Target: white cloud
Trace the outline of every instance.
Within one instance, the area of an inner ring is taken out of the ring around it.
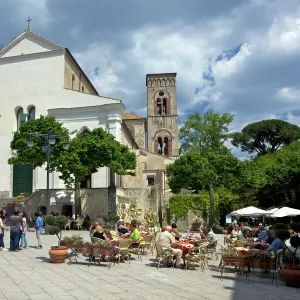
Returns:
[[[286,16],[282,18],[276,18],[273,23],[269,30],[268,35],[269,43],[269,47],[283,51],[290,52],[296,51],[300,49],[300,18],[295,16]]]
[[[24,1],[14,0],[9,0],[9,4],[13,13],[11,13],[10,17],[13,21],[17,23],[24,22],[24,28],[27,28],[26,21],[28,17],[32,18],[31,28],[35,28],[44,27],[50,24],[53,19],[53,17],[50,12],[48,5],[52,0],[28,0]]]
[[[300,102],[300,87],[299,89],[291,87],[283,87],[285,88],[280,88],[277,93],[278,97],[283,98],[281,99],[287,100],[293,102]]]
[[[288,112],[286,117],[286,121],[287,121],[298,126],[300,126],[300,115],[295,115],[291,112]]]
[[[145,113],[146,92],[145,77],[146,73],[177,72],[178,110],[181,118],[199,108],[200,104],[207,105],[219,112],[230,112],[236,116],[230,130],[238,131],[251,122],[287,115],[288,120],[296,120],[292,112],[300,109],[300,81],[300,20],[299,16],[300,8],[299,1],[262,0],[244,1],[233,9],[231,13],[218,15],[206,19],[199,16],[198,20],[187,24],[169,22],[167,26],[156,23],[148,23],[122,33],[122,39],[126,40],[126,46],[123,47],[111,40],[95,41],[84,50],[78,51],[75,56],[90,76],[102,95],[122,98],[129,111]],[[242,45],[234,54],[228,57],[224,54],[232,52],[238,45]],[[94,69],[99,67],[99,75],[94,75]],[[73,34],[77,34],[76,27]]]

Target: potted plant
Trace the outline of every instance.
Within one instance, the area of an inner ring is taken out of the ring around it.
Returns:
[[[90,254],[91,252],[91,247],[93,244],[91,242],[79,241],[77,243],[73,245],[75,249],[75,252],[85,254]]]
[[[67,246],[65,247],[70,248],[74,247],[72,246],[81,242],[83,242],[83,238],[77,235],[74,235],[70,237],[65,237],[61,240],[60,241],[60,246]]]
[[[259,251],[251,253],[248,258],[249,260],[249,266],[254,269],[261,269],[268,270],[273,268],[274,262],[274,256],[269,252],[262,251]]]
[[[237,253],[231,250],[225,250],[223,253],[223,265],[230,266],[238,267],[239,268],[244,267],[247,265],[248,261],[248,256],[242,255],[244,256],[238,256]]]
[[[114,214],[110,214],[108,217],[108,219],[112,226],[114,226],[116,222],[118,222],[120,218],[118,215]]]
[[[64,216],[45,216],[44,219],[45,224],[48,226],[48,230],[50,235],[56,235],[58,239],[58,246],[52,246],[49,252],[50,257],[53,263],[64,263],[65,259],[67,255],[67,248],[64,246],[60,246],[60,242],[63,228],[64,228],[68,221],[68,218]]]
[[[296,255],[297,251],[300,247],[300,239],[299,235],[300,229],[300,223],[291,223],[290,228],[295,233],[291,236],[290,240],[290,244],[294,249],[292,252],[288,247],[286,250],[284,254],[284,263],[285,263],[283,268],[281,271],[281,276],[284,281],[285,281],[286,285],[297,287],[300,287],[300,260]]]

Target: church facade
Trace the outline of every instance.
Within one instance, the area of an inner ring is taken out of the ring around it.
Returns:
[[[176,73],[158,74],[150,74],[146,76],[148,96],[147,103],[148,110],[147,119],[127,112],[122,100],[101,96],[80,67],[68,49],[58,45],[30,31],[26,30],[17,37],[0,51],[0,141],[1,145],[0,166],[0,199],[8,199],[24,192],[31,194],[30,207],[36,205],[41,206],[45,201],[46,173],[45,168],[37,168],[33,171],[30,165],[22,166],[11,166],[6,162],[13,154],[10,148],[10,143],[13,137],[13,132],[17,131],[22,123],[43,115],[53,116],[67,128],[80,134],[101,127],[115,136],[116,140],[127,146],[137,154],[137,176],[118,176],[106,168],[99,169],[97,173],[91,174],[82,184],[86,201],[84,207],[95,214],[111,212],[115,212],[118,190],[123,196],[127,189],[142,189],[157,184],[167,189],[165,176],[156,175],[163,174],[167,164],[173,162],[178,154],[178,129],[176,97]],[[51,173],[50,178],[51,200],[53,204],[61,202],[61,206],[68,197],[69,213],[74,201],[74,195],[66,191],[63,183],[59,178],[59,174]],[[65,213],[61,207],[56,205],[52,210],[61,213]],[[113,186],[116,190],[110,195],[109,188]]]

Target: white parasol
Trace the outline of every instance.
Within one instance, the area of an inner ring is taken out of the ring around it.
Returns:
[[[293,217],[291,216],[296,216],[300,215],[300,210],[288,207],[283,207],[279,209],[272,214],[272,217],[282,217],[289,216]]]
[[[263,216],[268,214],[270,212],[254,207],[255,206],[251,206],[244,208],[231,212],[230,215],[237,216]]]

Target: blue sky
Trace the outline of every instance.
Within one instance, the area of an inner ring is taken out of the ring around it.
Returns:
[[[101,95],[122,99],[128,110],[142,115],[146,114],[145,106],[146,96],[145,77],[146,73],[177,72],[178,108],[181,123],[189,113],[196,110],[202,112],[209,107],[221,113],[230,112],[236,116],[230,130],[239,130],[248,123],[270,118],[281,118],[300,126],[300,0],[213,0],[209,1],[191,0],[154,0],[150,1],[134,0],[116,0],[104,1],[84,0],[25,0],[0,0],[0,44],[6,44],[26,28],[26,20],[30,15],[33,20],[31,30],[61,45],[69,48],[98,90]]]

